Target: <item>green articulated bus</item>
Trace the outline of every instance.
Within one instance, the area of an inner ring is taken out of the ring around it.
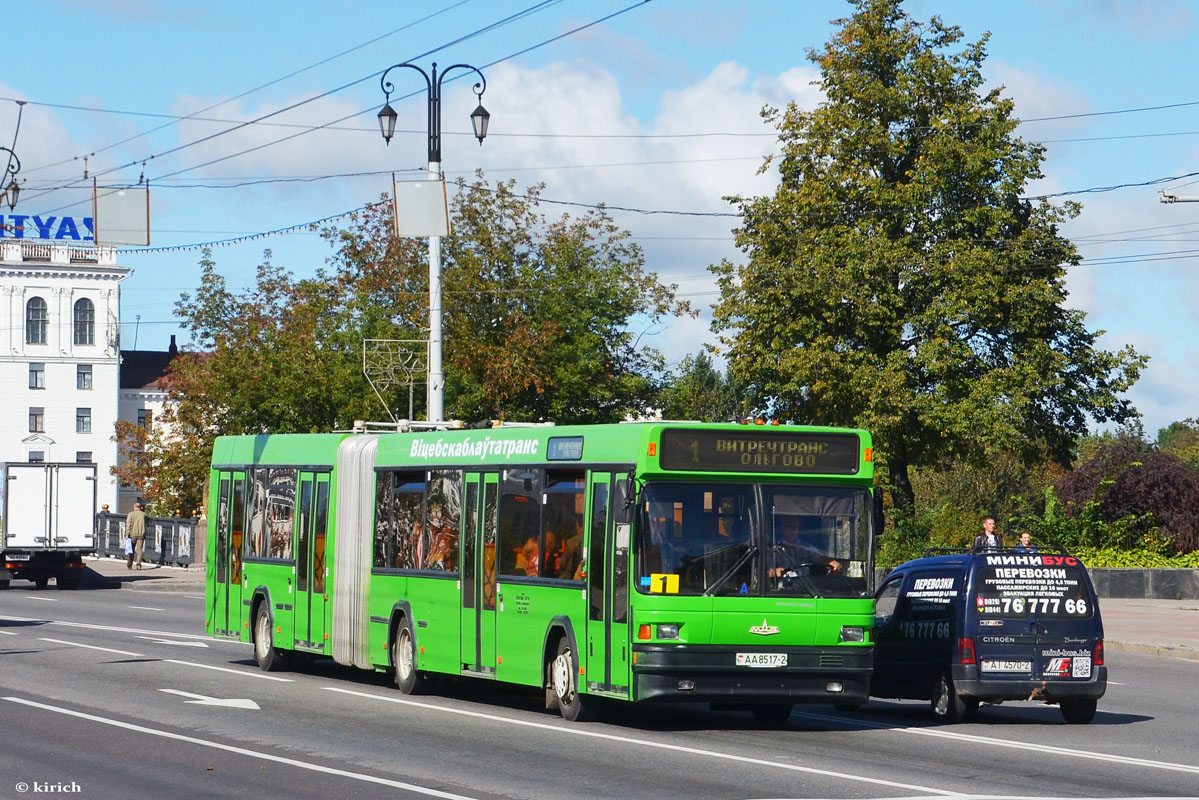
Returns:
[[[784,721],[796,702],[856,706],[868,701],[871,667],[873,544],[877,526],[871,439],[861,430],[775,425],[640,422],[608,425],[435,428],[391,432],[220,437],[214,444],[210,483],[206,629],[212,635],[252,642],[258,666],[271,671],[307,654],[363,669],[392,672],[403,693],[419,692],[434,675],[468,676],[544,688],[547,705],[572,720],[591,716],[606,700],[703,702],[751,710],[763,723]]]

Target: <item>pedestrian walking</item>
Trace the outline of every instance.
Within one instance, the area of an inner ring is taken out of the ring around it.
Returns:
[[[126,534],[133,544],[132,552],[128,554],[127,569],[133,569],[136,563],[136,569],[142,569],[142,559],[144,551],[144,541],[146,529],[146,516],[139,501],[135,502],[133,509],[127,516],[126,523]]]

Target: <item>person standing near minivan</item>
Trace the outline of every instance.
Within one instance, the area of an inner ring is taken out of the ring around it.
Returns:
[[[1002,538],[996,529],[996,522],[994,516],[988,516],[984,518],[982,525],[982,531],[975,539],[970,552],[975,554],[988,551],[996,551],[1002,548]]]

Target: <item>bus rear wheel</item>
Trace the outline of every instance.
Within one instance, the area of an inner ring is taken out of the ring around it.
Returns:
[[[395,683],[402,693],[408,695],[419,694],[424,690],[426,683],[425,678],[418,672],[414,638],[410,625],[406,619],[401,622],[393,639],[392,648],[392,660],[395,672]]]
[[[268,672],[280,669],[283,664],[283,658],[280,652],[273,644],[274,628],[270,613],[264,601],[259,607],[255,616],[254,633],[254,652],[255,660],[260,669]]]
[[[583,721],[595,718],[598,710],[598,698],[582,695],[578,691],[578,666],[569,639],[564,636],[559,642],[557,652],[550,669],[552,688],[557,699],[560,712],[567,721]]]

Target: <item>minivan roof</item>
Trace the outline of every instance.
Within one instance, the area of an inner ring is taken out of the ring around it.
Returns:
[[[1029,555],[1049,554],[1054,555],[1069,555],[1065,548],[1038,547],[1036,553],[1022,553],[1013,546],[1007,546],[973,554],[969,548],[930,548],[925,550],[923,557],[905,562],[894,568],[892,572],[922,567],[933,567],[968,566],[977,559],[996,554]]]

